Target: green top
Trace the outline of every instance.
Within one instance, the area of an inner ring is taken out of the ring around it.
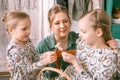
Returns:
[[[55,47],[56,43],[54,38],[54,34],[51,34],[51,35],[47,37],[41,41],[40,42],[37,47],[36,49],[38,53],[42,53],[41,54],[48,51],[54,51],[55,49]],[[69,32],[69,36],[68,39],[69,37],[69,42],[67,48],[67,50],[72,50],[76,49],[76,41],[78,38],[79,37],[77,33],[73,32]],[[65,70],[65,68],[70,64],[68,63],[63,61],[62,57],[60,60],[61,66],[59,67],[63,70]],[[49,78],[54,78],[57,74],[54,72],[48,71],[43,75],[45,75],[46,73],[47,78],[51,77]],[[47,65],[50,67],[55,67],[56,69],[56,63],[52,63],[52,64]]]

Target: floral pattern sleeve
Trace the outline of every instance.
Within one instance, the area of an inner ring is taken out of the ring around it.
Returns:
[[[118,63],[117,61],[117,69],[120,74],[120,48],[118,50],[117,59]]]

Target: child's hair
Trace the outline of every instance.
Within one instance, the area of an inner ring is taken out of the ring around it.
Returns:
[[[48,15],[48,20],[50,24],[50,28],[51,26],[53,21],[56,14],[60,12],[62,12],[66,13],[67,17],[68,16],[70,23],[71,23],[69,15],[69,13],[66,7],[60,5],[56,5],[54,6],[49,10]]]
[[[22,11],[16,10],[15,11],[11,11],[7,13],[3,16],[2,20],[4,24],[4,26],[6,30],[11,29],[12,29],[16,28],[16,24],[17,25],[19,20],[27,18],[29,18],[29,15],[26,13]]]
[[[103,32],[102,36],[105,41],[106,42],[112,39],[111,31],[110,30],[111,24],[111,20],[108,14],[102,9],[97,9],[95,10],[89,11],[89,12],[85,14],[80,17],[80,20],[85,17],[88,17],[88,20],[91,21],[92,27],[96,30],[98,28],[100,28]]]

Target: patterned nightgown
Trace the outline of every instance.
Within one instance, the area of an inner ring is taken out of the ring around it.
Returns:
[[[80,64],[81,65],[83,66],[83,69],[79,71],[76,70],[75,67],[71,65],[70,67],[69,65],[65,71],[72,79],[73,80],[109,80],[112,76],[113,74],[116,70],[116,61],[117,63],[116,56],[116,52],[112,50],[112,49],[108,47],[109,48],[99,49],[91,48],[87,45],[86,45],[82,42],[80,41],[78,44],[77,48],[77,52],[76,57],[78,61]]]
[[[30,40],[29,40],[26,45],[25,47],[21,46],[17,44],[12,41],[10,41],[10,43],[7,48],[7,59],[11,66],[13,70],[12,69],[12,73],[10,79],[11,80],[36,80],[36,70],[41,69],[44,67],[40,53],[39,55],[38,55],[35,50],[35,49]]]

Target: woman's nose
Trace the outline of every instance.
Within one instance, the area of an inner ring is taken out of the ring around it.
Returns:
[[[63,28],[65,26],[64,23],[60,23],[60,28]]]

